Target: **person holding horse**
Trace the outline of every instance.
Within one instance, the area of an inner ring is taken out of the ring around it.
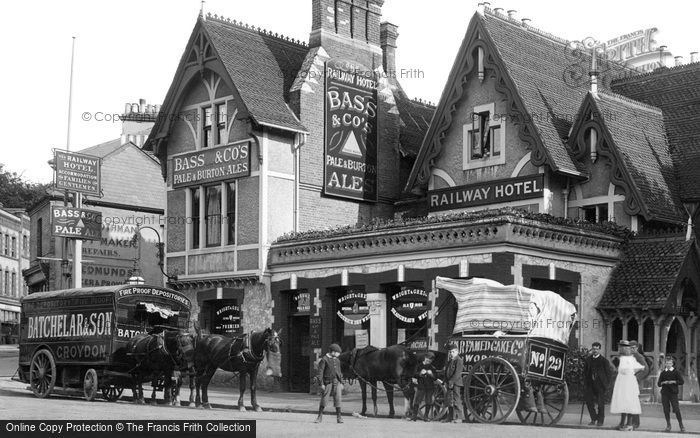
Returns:
[[[342,391],[342,379],[343,379],[340,362],[338,358],[341,352],[341,347],[334,343],[330,345],[329,350],[321,359],[318,366],[319,371],[321,394],[318,416],[314,423],[321,423],[323,418],[323,414],[328,396],[332,394],[337,418],[337,423],[343,423],[341,413]]]
[[[416,421],[420,405],[424,402],[426,407],[424,415],[424,421],[430,421],[434,402],[435,384],[437,377],[437,371],[432,363],[435,356],[432,352],[428,352],[425,356],[422,364],[420,364],[415,374],[412,378],[412,382],[416,388],[412,412],[412,421]]]
[[[447,388],[446,396],[449,408],[449,414],[443,422],[448,422],[459,423],[463,421],[464,416],[461,398],[461,389],[463,386],[462,376],[463,368],[463,360],[459,355],[456,343],[449,343],[447,347],[448,351],[448,361],[445,368],[445,381]]]

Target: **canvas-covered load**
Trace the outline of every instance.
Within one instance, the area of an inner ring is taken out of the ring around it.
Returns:
[[[515,285],[504,285],[492,280],[478,278],[465,280],[436,277],[436,287],[447,290],[452,293],[458,304],[458,309],[453,333],[474,332],[491,332],[500,331],[508,333],[519,333],[534,337],[543,337],[555,340],[564,344],[568,343],[569,335],[576,317],[576,307],[554,292],[532,289]]]

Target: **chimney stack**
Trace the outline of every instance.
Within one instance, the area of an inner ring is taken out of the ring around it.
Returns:
[[[517,18],[517,10],[508,10],[508,17],[513,20],[516,20]]]
[[[523,18],[522,21],[523,26],[528,26],[530,25],[531,19],[527,18]]]
[[[399,35],[397,31],[398,27],[392,23],[386,22],[380,23],[380,44],[383,55],[383,67],[385,72],[391,77],[396,71],[395,58],[395,54],[397,46],[397,39]]]
[[[499,7],[494,8],[493,10],[496,15],[500,15],[502,14],[504,9]]]
[[[681,56],[676,56],[674,57],[675,61],[675,66],[679,66],[683,64],[683,57]]]
[[[330,0],[312,0],[312,28],[309,40],[310,48],[320,46],[325,34],[343,37],[347,39],[379,46],[381,9],[385,0],[346,1]]]
[[[691,63],[695,63],[698,62],[698,52],[696,51],[690,53],[690,61]]]

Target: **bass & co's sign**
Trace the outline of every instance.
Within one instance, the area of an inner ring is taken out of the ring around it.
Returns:
[[[245,141],[214,148],[209,148],[174,156],[171,160],[170,167],[172,171],[172,180],[174,188],[186,186],[197,185],[238,178],[250,175],[250,141]]]
[[[51,206],[51,217],[52,235],[55,237],[64,237],[88,240],[100,240],[102,233],[102,213],[97,211],[60,206]]]
[[[338,60],[331,60],[326,62],[325,101],[325,121],[324,194],[364,201],[377,202],[377,83],[374,73],[365,67],[350,61]]]

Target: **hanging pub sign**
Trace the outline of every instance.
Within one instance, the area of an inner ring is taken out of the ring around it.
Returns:
[[[173,188],[202,184],[244,177],[250,175],[250,140],[232,143],[221,147],[203,149],[174,156],[171,160],[169,168],[171,168]]]
[[[51,206],[51,226],[52,236],[57,237],[64,237],[88,240],[100,240],[102,235],[102,213],[98,211],[60,206]]]
[[[324,166],[324,194],[363,201],[377,202],[377,82],[373,71],[359,64],[344,60],[328,60],[325,69],[325,143]]]
[[[297,291],[292,294],[290,298],[290,303],[291,307],[290,312],[292,314],[309,314],[310,310],[310,293],[305,290],[303,291]]]
[[[241,333],[241,312],[236,300],[221,300],[216,302],[213,307],[211,325],[213,333],[224,335],[235,335]]]
[[[55,186],[57,190],[65,190],[100,197],[101,195],[101,158],[88,155],[59,150],[54,150],[54,157],[55,170],[54,174]]]
[[[420,288],[410,288],[404,287],[398,292],[392,295],[391,313],[399,320],[409,324],[420,323],[424,322],[428,315],[428,296],[426,291]]]
[[[366,300],[366,294],[363,292],[353,291],[349,291],[343,296],[338,299],[338,309],[337,313],[338,317],[346,323],[352,325],[359,325],[369,320],[370,316],[369,311],[369,307]]]

